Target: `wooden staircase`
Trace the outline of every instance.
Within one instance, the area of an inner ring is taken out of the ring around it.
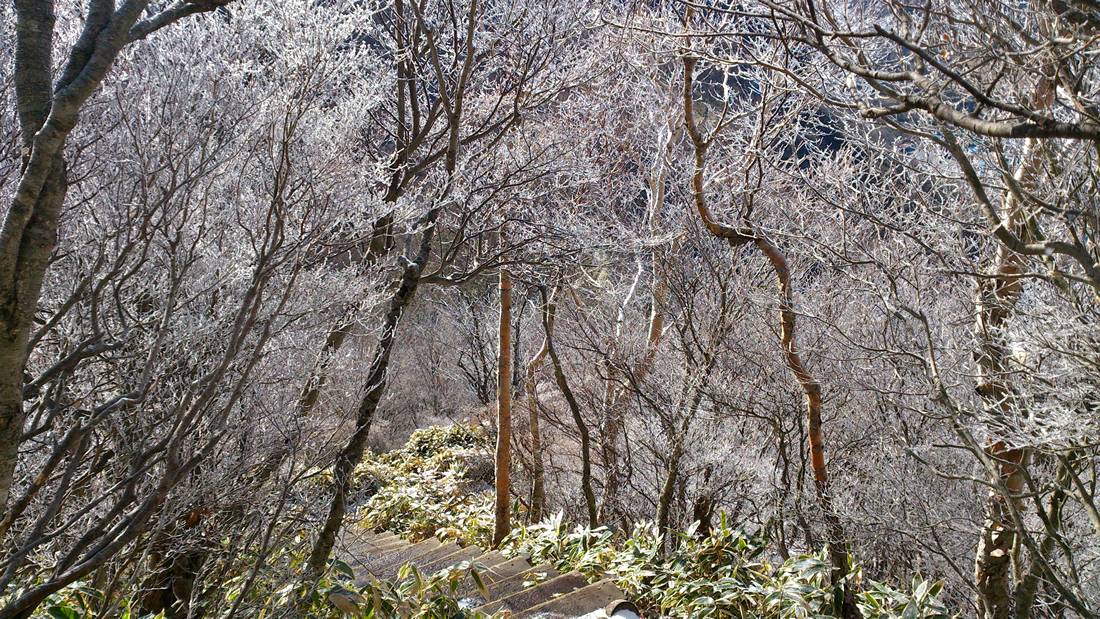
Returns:
[[[460,605],[465,609],[485,614],[510,613],[511,619],[560,619],[571,618],[598,619],[610,617],[617,619],[638,619],[637,611],[613,582],[605,579],[591,584],[578,572],[559,574],[548,564],[532,566],[528,556],[510,557],[495,551],[486,552],[476,547],[462,548],[454,542],[442,542],[434,537],[418,543],[411,543],[388,532],[378,534],[353,530],[346,531],[337,549],[337,555],[354,570],[356,586],[364,586],[371,575],[380,580],[393,579],[404,565],[411,564],[424,573],[432,573],[467,561],[485,566],[479,573],[489,595],[487,600],[470,581],[459,589]]]

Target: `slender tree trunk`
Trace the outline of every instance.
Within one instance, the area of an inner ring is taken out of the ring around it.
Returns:
[[[492,547],[497,548],[511,530],[510,513],[510,471],[511,415],[512,402],[511,391],[512,368],[511,325],[511,280],[507,269],[501,268],[499,277],[500,307],[497,380],[498,385],[497,402],[497,439],[495,457],[495,521]]]
[[[599,360],[605,377],[605,386],[602,404],[603,418],[601,433],[600,455],[606,473],[603,496],[597,514],[597,521],[603,521],[607,512],[619,512],[616,502],[620,480],[619,465],[621,460],[617,448],[618,438],[623,430],[624,419],[623,411],[619,405],[622,388],[617,383],[619,376],[619,368],[614,361],[619,355],[618,351],[622,335],[622,328],[629,304],[634,295],[643,273],[643,264],[639,261],[637,272],[633,281],[619,308],[616,318],[612,345],[608,355]]]
[[[532,485],[530,499],[529,521],[533,523],[541,520],[545,502],[543,452],[539,421],[539,406],[537,392],[537,373],[548,353],[548,338],[544,338],[542,346],[528,364],[526,371],[526,403],[530,419],[530,447],[532,463]],[[556,312],[555,291],[548,299],[544,289],[539,292],[542,297],[543,322],[552,330]]]
[[[676,482],[679,477],[679,464],[683,454],[683,442],[682,437],[677,437],[667,465],[665,479],[662,485],[662,490],[659,496],[657,519],[657,530],[662,534],[666,533],[669,526],[669,518]]]
[[[609,420],[605,434],[605,466],[607,466],[606,478],[598,512],[598,520],[603,523],[612,514],[618,512],[623,519],[622,525],[625,529],[628,524],[617,501],[623,476],[622,458],[618,458],[617,447],[619,436],[625,432],[621,396],[621,390],[615,389],[608,407]],[[665,300],[667,296],[668,288],[664,270],[660,263],[660,258],[655,250],[652,261],[652,271],[654,280],[652,285],[650,314],[648,324],[645,350],[633,373],[633,383],[640,383],[649,374],[659,344],[664,332],[665,316]],[[663,190],[659,195],[663,204]]]
[[[706,202],[703,183],[709,141],[704,138],[695,122],[692,93],[692,77],[697,58],[684,56],[684,115],[685,125],[694,147],[695,161],[692,179],[692,194],[698,214],[705,226],[712,235],[725,240],[734,248],[752,242],[769,260],[777,279],[782,343],[786,364],[805,394],[808,420],[808,438],[811,449],[811,460],[818,500],[824,516],[829,553],[832,566],[831,579],[835,585],[849,574],[848,556],[845,544],[846,537],[832,504],[824,455],[824,445],[821,428],[821,386],[805,369],[795,344],[796,323],[789,267],[785,255],[765,237],[749,227],[734,228],[720,223],[713,217]],[[850,586],[846,581],[843,588],[842,615],[847,618],[861,617]]]
[[[360,402],[356,417],[356,427],[348,442],[338,455],[333,468],[333,495],[329,511],[308,558],[304,581],[313,582],[322,574],[334,546],[346,512],[348,494],[350,490],[352,473],[362,459],[373,418],[378,405],[385,392],[388,366],[392,350],[396,340],[396,331],[405,310],[414,297],[419,284],[420,275],[429,257],[434,230],[434,221],[439,211],[434,210],[427,215],[428,226],[423,233],[418,255],[414,261],[406,261],[398,287],[390,299],[387,312],[383,317],[381,334],[366,383],[366,392]]]
[[[597,512],[595,495],[593,491],[591,479],[591,451],[589,430],[574,395],[569,386],[559,358],[554,347],[552,333],[552,325],[547,315],[544,319],[544,327],[546,335],[547,352],[551,359],[555,374],[556,381],[570,409],[572,416],[580,434],[582,462],[581,481],[583,494],[585,498],[590,528],[597,528]]]
[[[1002,245],[998,250],[997,264],[994,268],[995,278],[979,284],[977,320],[977,330],[980,343],[978,392],[983,396],[986,411],[997,417],[1009,406],[1012,395],[1011,371],[1006,364],[1007,353],[999,332],[1012,313],[1021,288],[1020,280],[1016,277],[1022,270],[1019,257]],[[986,619],[1008,619],[1013,613],[1013,549],[1017,542],[1015,533],[1016,523],[1006,500],[1014,500],[991,489],[986,500],[984,519],[975,558],[975,580],[980,615]],[[1014,448],[1003,439],[995,438],[986,447],[986,452],[998,462],[1000,480],[1011,493],[1017,494],[1023,490],[1023,478],[1020,471],[1028,456],[1027,450]],[[1014,200],[1008,199],[1007,226],[1016,233],[1024,232]],[[1038,144],[1029,142],[1027,147],[1034,156]]]
[[[683,456],[684,440],[692,420],[697,413],[703,398],[703,388],[701,385],[692,396],[691,402],[682,420],[678,433],[673,437],[674,445],[669,457],[665,480],[663,484],[658,504],[657,523],[658,531],[664,533],[669,527],[671,506],[677,481],[680,477],[680,462]],[[714,366],[713,362],[705,369],[704,381],[709,377]]]

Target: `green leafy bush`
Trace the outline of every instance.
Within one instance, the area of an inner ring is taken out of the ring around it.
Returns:
[[[695,536],[694,528],[676,535],[675,549],[661,556],[662,538],[650,525],[640,524],[625,538],[605,528],[589,529],[580,526],[569,530],[560,513],[539,524],[515,529],[505,543],[515,550],[531,553],[533,563],[551,562],[559,572],[578,570],[591,580],[609,577],[650,616],[691,617],[803,619],[839,615],[837,590],[829,583],[830,570],[824,554],[796,557],[773,568],[763,559],[768,540],[731,525],[723,514],[718,526],[706,536]],[[949,614],[936,598],[942,583],[929,584],[917,579],[912,595],[873,581],[858,600],[865,619],[947,619]],[[860,575],[857,569],[849,577],[858,582]]]
[[[485,478],[487,470],[492,473],[492,457],[489,451],[490,441],[474,426],[455,425],[443,428],[426,428],[414,433],[404,448],[376,457],[368,457],[355,471],[356,484],[371,487],[371,498],[358,510],[358,525],[376,530],[387,530],[416,542],[434,535],[443,540],[453,539],[465,544],[489,545],[493,528],[492,509],[493,493]]]
[[[465,561],[460,565],[431,574],[423,574],[413,566],[404,566],[393,583],[374,579],[361,589],[364,600],[368,601],[367,619],[379,619],[399,616],[405,619],[451,619],[462,615],[468,619],[481,619],[484,615],[461,610],[458,603],[459,589],[465,582],[474,582],[484,597],[488,597],[488,593],[478,571],[485,567]]]
[[[424,458],[433,456],[444,450],[490,450],[493,446],[489,438],[480,427],[469,424],[456,424],[449,426],[441,426],[418,429],[411,436],[401,451],[411,455]]]
[[[649,524],[638,524],[629,535],[605,528],[571,527],[559,513],[540,523],[514,528],[501,550],[530,553],[532,565],[548,561],[560,572],[578,570],[591,581],[609,577],[650,616],[687,617],[802,619],[838,615],[839,592],[829,581],[830,570],[824,554],[795,557],[779,565],[770,565],[765,559],[768,541],[763,536],[747,532],[722,518],[709,535],[696,535],[694,528],[676,535],[671,552],[660,552],[666,541]],[[471,462],[491,465],[490,442],[478,428],[466,425],[418,430],[403,449],[369,459],[356,473],[380,487],[358,513],[360,524],[378,530],[388,530],[417,542],[432,535],[487,547],[492,534],[493,492],[476,473],[471,476]],[[911,594],[878,582],[865,582],[858,600],[865,619],[948,619],[949,613],[936,599],[942,584],[916,579]],[[393,591],[414,592],[437,576],[424,577],[413,570],[402,584],[379,583],[377,595],[402,597]],[[450,601],[418,594],[429,614],[446,612]],[[857,565],[848,578],[857,584],[864,581]],[[400,614],[420,612],[409,606]]]

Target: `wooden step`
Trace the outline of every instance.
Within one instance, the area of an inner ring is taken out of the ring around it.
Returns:
[[[371,548],[367,549],[351,550],[346,553],[342,552],[340,553],[342,557],[346,557],[346,563],[356,571],[356,573],[362,572],[364,577],[369,566],[395,553],[412,546],[406,542],[404,544],[388,548]]]
[[[389,568],[394,566],[399,567],[410,562],[416,564],[418,559],[441,548],[443,544],[436,538],[432,537],[419,543],[413,544],[396,552],[388,553],[363,565],[366,570],[376,575],[383,573]]]
[[[485,604],[491,601],[500,599],[525,589],[524,583],[529,580],[537,580],[541,582],[555,578],[559,575],[550,564],[543,564],[527,569],[492,583],[486,583],[490,596],[490,600],[485,600],[478,591],[468,591],[461,602],[464,607],[471,608]]]
[[[471,568],[478,564],[483,571],[507,561],[510,558],[496,551],[486,553],[479,548],[471,546],[441,560],[432,563],[424,568],[425,573],[432,573],[464,563],[468,563]]]
[[[623,594],[611,580],[588,584],[582,574],[573,571],[560,576],[549,564],[530,567],[529,556],[508,556],[497,551],[485,552],[474,546],[463,548],[454,542],[443,543],[434,538],[413,544],[389,532],[377,533],[356,529],[346,531],[339,543],[339,555],[348,559],[356,574],[355,584],[363,586],[372,574],[380,580],[393,579],[404,565],[412,565],[425,574],[433,574],[441,570],[465,563],[476,569],[491,598],[485,601],[471,579],[465,577],[456,592],[463,607],[487,615],[510,613],[512,619],[538,618],[543,619],[573,618],[604,610],[611,603],[621,602]],[[523,584],[536,580],[537,584],[527,587]]]
[[[369,541],[365,544],[369,547],[385,550],[393,548],[402,547],[406,545],[412,545],[412,543],[400,537],[394,537],[376,541]]]
[[[583,616],[596,611],[601,611],[611,603],[624,598],[623,594],[611,580],[602,580],[527,609],[516,612],[511,615],[512,619],[520,619],[534,617],[541,619],[571,619]]]
[[[531,567],[527,560],[529,555],[525,553],[519,556],[513,557],[506,556],[499,553],[488,553],[471,560],[471,568],[479,564],[483,567],[475,567],[482,582],[487,588],[495,583],[527,570]],[[479,590],[471,578],[465,578],[455,592],[455,598],[461,600],[475,595],[480,600]],[[466,605],[470,607],[476,604],[471,603]]]
[[[404,539],[393,537],[378,542],[370,541],[365,542],[343,539],[338,546],[339,554],[355,558],[360,564],[366,564],[381,557],[413,545]]]
[[[490,552],[482,554],[470,560],[471,566],[478,565],[482,566],[486,569],[488,569],[501,564],[512,558],[498,551],[490,551]]]
[[[431,574],[443,569],[465,561],[469,561],[482,555],[483,551],[479,548],[471,546],[464,548],[424,565],[419,565],[418,569],[425,573]]]
[[[528,560],[528,555],[524,555],[511,558],[504,562],[493,566],[482,573],[482,577],[487,587],[511,577],[527,571],[532,568]]]
[[[486,588],[490,588],[495,584],[522,572],[530,570],[531,564],[527,562],[527,555],[513,557],[505,562],[486,566],[485,570],[478,570],[476,575],[481,576],[482,583]],[[484,603],[480,590],[470,577],[466,579],[455,593],[455,597],[464,601],[465,607],[470,608]]]
[[[354,557],[358,553],[372,551],[401,538],[390,533],[374,534],[364,530],[352,529],[343,532],[337,542],[336,549],[345,556]]]
[[[374,533],[368,529],[364,529],[357,527],[352,527],[342,532],[342,537],[346,540],[355,540],[360,542],[377,544],[388,540],[401,539],[399,536],[389,531],[378,533]]]
[[[354,526],[349,529],[355,532],[361,539],[368,540],[380,540],[399,536],[390,531],[375,532],[368,528]]]
[[[574,591],[589,586],[588,582],[580,572],[572,571],[532,587],[526,588],[500,599],[485,604],[473,609],[485,615],[493,615],[499,612],[504,611],[514,614]]]
[[[353,566],[356,573],[355,583],[360,586],[369,581],[369,574],[380,580],[394,579],[401,568],[411,561],[392,561],[394,554],[387,554],[373,560],[360,562],[358,567]],[[423,572],[424,565],[463,550],[454,542],[448,542],[415,557],[411,562]]]

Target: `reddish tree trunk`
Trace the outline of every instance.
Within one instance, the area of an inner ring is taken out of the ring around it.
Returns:
[[[511,341],[511,280],[508,271],[502,268],[500,272],[499,288],[500,292],[500,311],[497,380],[498,385],[497,438],[495,457],[495,517],[493,541],[493,547],[497,548],[510,531],[510,455],[511,433],[511,376],[512,372]]]
[[[693,73],[697,58],[685,55],[684,60],[684,105],[685,125],[694,147],[695,163],[692,179],[692,190],[695,206],[704,225],[711,234],[727,241],[733,248],[752,242],[768,259],[777,277],[782,343],[786,364],[805,394],[808,420],[808,435],[817,496],[824,515],[829,554],[832,567],[831,579],[835,585],[849,573],[848,559],[843,528],[834,510],[829,492],[828,476],[824,458],[824,445],[821,428],[821,386],[806,370],[795,345],[796,317],[793,309],[790,271],[785,254],[764,236],[750,227],[735,228],[718,222],[712,215],[706,202],[703,183],[708,143],[695,123],[692,93]],[[859,617],[860,613],[850,587],[845,582],[842,603],[842,615],[847,618]]]

